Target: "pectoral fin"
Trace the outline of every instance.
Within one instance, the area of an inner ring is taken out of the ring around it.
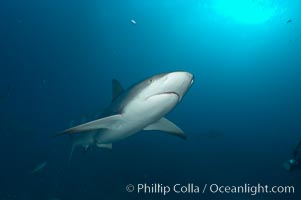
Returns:
[[[121,115],[117,114],[119,115],[114,115],[96,120],[71,128],[64,131],[56,135],[70,134],[87,131],[90,131],[100,129],[110,129],[113,125],[121,120]]]
[[[164,118],[162,118],[156,122],[149,125],[142,130],[156,130],[165,132],[175,136],[177,136],[183,139],[186,139],[187,137],[185,133],[178,127],[173,123],[167,119],[163,117]]]

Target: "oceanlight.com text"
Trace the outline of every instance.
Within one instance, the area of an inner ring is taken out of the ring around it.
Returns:
[[[126,191],[130,193],[134,192],[138,194],[152,194],[167,195],[171,193],[180,194],[203,194],[207,193],[218,194],[248,194],[254,196],[258,194],[295,194],[295,186],[272,186],[261,184],[252,185],[247,183],[240,185],[235,185],[229,186],[231,185],[208,184],[200,185],[192,183],[182,184],[177,183],[173,185],[167,185],[159,183],[142,183],[137,185],[129,184],[126,187]]]

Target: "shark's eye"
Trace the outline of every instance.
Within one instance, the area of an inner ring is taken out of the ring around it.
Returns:
[[[152,83],[153,81],[153,79],[149,79],[149,83]]]

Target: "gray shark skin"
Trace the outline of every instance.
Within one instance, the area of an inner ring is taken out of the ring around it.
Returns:
[[[113,143],[131,136],[142,130],[155,130],[162,131],[181,138],[185,139],[186,135],[180,128],[164,117],[167,114],[178,104],[191,86],[193,82],[193,75],[187,72],[176,71],[178,72],[173,72],[156,75],[138,83],[125,90],[123,88],[117,80],[112,80],[112,101],[109,107],[106,109],[102,118],[70,128],[56,135],[70,135],[72,142],[72,149],[70,157],[71,157],[73,149],[78,146],[85,148],[94,147],[112,149],[112,143]]]

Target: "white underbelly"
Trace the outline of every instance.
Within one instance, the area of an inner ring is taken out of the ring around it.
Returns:
[[[101,133],[96,135],[96,143],[112,143],[126,138],[133,135],[138,132],[142,130],[147,126],[159,120],[166,114],[175,107],[178,101],[178,95],[171,93],[162,93],[164,94],[154,95],[142,101],[137,100],[133,101],[124,108],[122,115],[122,119],[111,126],[113,127]]]
[[[140,131],[149,124],[145,123],[129,122],[128,122],[123,122],[125,123],[119,124],[111,129],[107,129],[103,131],[95,136],[96,142],[97,143],[103,144],[104,143],[114,143],[114,142],[122,140],[135,134]]]

